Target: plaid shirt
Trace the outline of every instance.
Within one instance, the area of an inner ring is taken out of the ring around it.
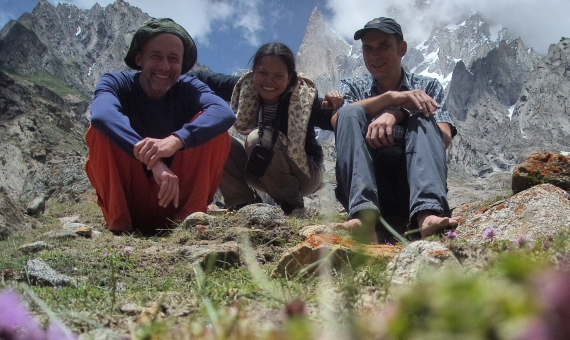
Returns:
[[[444,89],[437,79],[403,71],[403,77],[398,91],[408,91],[417,89],[422,90],[443,107],[436,111],[435,118],[438,123],[445,122],[449,123],[452,131],[452,136],[456,135],[457,131],[449,114],[446,109],[445,104]],[[347,78],[341,80],[339,91],[345,98],[345,105],[361,100],[379,95],[385,93],[380,88],[376,81],[370,73],[365,75]],[[396,125],[393,130],[394,138],[399,139],[403,139],[405,130],[402,126]],[[420,111],[411,111],[412,114],[424,114]]]

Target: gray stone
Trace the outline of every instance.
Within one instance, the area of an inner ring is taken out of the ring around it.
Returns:
[[[414,242],[405,247],[388,265],[386,271],[388,276],[392,277],[391,284],[402,285],[413,284],[420,274],[424,272],[431,272],[440,270],[444,268],[461,268],[460,262],[456,259],[451,250],[446,247],[442,244],[438,242],[422,241]]]
[[[50,249],[50,245],[43,241],[36,241],[38,242],[28,243],[30,244],[25,244],[19,247],[18,250],[25,254],[38,252],[44,250]]]
[[[37,258],[32,260],[27,261],[26,267],[26,271],[27,275],[31,282],[35,284],[44,286],[49,285],[56,287],[72,286],[75,285],[75,279],[66,275],[59,273],[53,269],[46,263],[41,259]]]
[[[64,230],[75,231],[77,228],[82,227],[87,227],[87,225],[82,223],[72,222],[68,222],[64,224],[63,223],[62,229]]]
[[[527,240],[535,240],[548,238],[570,228],[570,195],[563,190],[551,184],[544,184],[534,186],[503,201],[499,201],[489,207],[473,211],[469,216],[462,216],[465,220],[460,223],[456,230],[459,238],[476,245],[499,240],[506,240],[515,242],[524,237]],[[495,231],[493,237],[484,231],[491,229]]]
[[[33,199],[28,205],[26,209],[27,214],[33,216],[39,215],[44,213],[45,209],[46,195],[42,194]]]
[[[71,239],[79,237],[79,235],[73,231],[71,230],[57,230],[55,231],[51,231],[44,233],[44,236],[48,238],[57,239]]]
[[[182,226],[187,228],[192,227],[198,225],[210,225],[211,222],[215,219],[214,217],[202,212],[196,212],[186,217],[186,219],[182,222]]]
[[[236,218],[242,221],[243,224],[250,225],[260,225],[266,227],[271,227],[277,225],[281,225],[286,223],[284,217],[283,211],[278,207],[263,203],[257,203],[255,204],[251,204],[244,207],[237,211],[235,215]]]

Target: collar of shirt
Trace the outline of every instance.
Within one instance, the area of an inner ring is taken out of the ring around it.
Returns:
[[[376,79],[372,77],[372,76],[369,72],[367,75],[369,79],[371,84],[370,89],[367,91],[366,96],[371,97],[379,95],[385,92],[380,87]],[[398,91],[408,91],[411,89],[410,82],[410,74],[404,70],[402,68],[402,77]]]

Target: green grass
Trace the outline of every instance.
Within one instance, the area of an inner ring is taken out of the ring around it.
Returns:
[[[18,78],[24,79],[37,84],[45,87],[53,91],[62,97],[68,95],[68,94],[73,95],[81,96],[83,99],[88,100],[88,98],[86,98],[79,92],[70,87],[61,80],[54,76],[50,73],[43,69],[35,74],[31,76],[21,74],[11,69],[0,68],[0,70]]]
[[[39,253],[27,255],[17,250],[20,245],[42,239],[43,232],[60,228],[56,217],[79,213],[85,218],[96,220],[98,213],[94,202],[76,205],[50,204],[50,217],[44,217],[44,227],[17,234],[0,243],[0,289],[14,287],[27,299],[33,301],[30,292],[46,305],[31,303],[32,312],[47,326],[52,312],[74,332],[83,333],[96,328],[104,328],[139,339],[314,339],[326,337],[327,331],[341,339],[510,339],[540,312],[534,282],[541,272],[570,250],[570,237],[567,233],[522,247],[509,243],[490,242],[485,246],[497,256],[485,268],[428,273],[422,276],[415,285],[408,287],[391,287],[391,272],[387,271],[387,260],[371,259],[364,256],[356,257],[348,268],[325,277],[301,276],[289,280],[268,278],[275,263],[259,264],[255,256],[242,256],[245,264],[227,269],[214,268],[194,269],[190,260],[172,251],[175,247],[203,242],[191,230],[179,229],[164,237],[114,236],[106,231],[95,239],[46,240],[53,247]],[[26,260],[40,257],[59,272],[79,279],[75,287],[27,287],[24,269]],[[304,225],[324,223],[318,220],[289,219],[290,228],[297,229]],[[134,315],[126,314],[123,309],[126,304],[134,304],[141,309]],[[288,317],[285,310],[293,310],[295,300],[303,307]],[[243,248],[252,255],[257,245]],[[147,309],[146,316],[141,316],[140,311]],[[456,241],[439,239],[448,243]]]

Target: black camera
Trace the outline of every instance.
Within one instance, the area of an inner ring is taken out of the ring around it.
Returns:
[[[268,148],[258,143],[253,149],[251,154],[246,165],[246,170],[255,176],[262,177],[265,173],[273,157],[273,148]]]

